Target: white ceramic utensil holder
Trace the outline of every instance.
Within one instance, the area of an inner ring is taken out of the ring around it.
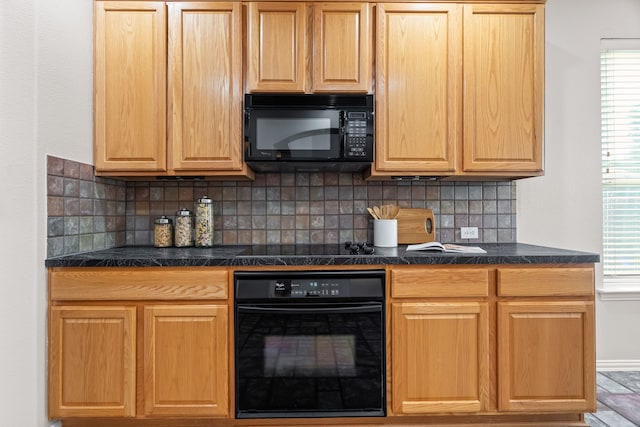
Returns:
[[[379,219],[374,221],[373,227],[374,229],[374,246],[383,247],[397,247],[397,219]]]

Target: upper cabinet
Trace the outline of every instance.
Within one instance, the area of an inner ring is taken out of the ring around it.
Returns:
[[[543,139],[544,53],[544,5],[498,5],[470,4],[465,6],[464,27],[464,97],[463,172],[513,172],[534,173],[542,171]]]
[[[457,4],[385,3],[377,6],[376,116],[376,151],[374,173],[384,175],[453,174],[456,169],[457,144],[460,138],[461,109],[462,45],[462,6]]]
[[[376,159],[370,175],[375,178],[403,175],[470,177],[520,177],[542,175],[543,157],[544,35],[544,4],[492,4],[382,3],[377,9],[376,94]]]
[[[360,92],[367,93],[372,89],[372,70],[373,58],[372,47],[373,41],[370,20],[370,5],[366,3],[319,3],[313,5],[313,80],[312,90],[316,92],[339,91]]]
[[[95,2],[94,101],[94,152],[96,172],[113,171],[147,171],[162,172],[166,170],[166,14],[164,2]]]
[[[246,176],[250,174],[242,160],[242,43],[241,4],[236,2],[144,2],[115,1],[95,3],[95,164],[97,173],[107,175],[205,175]]]
[[[287,2],[253,2],[248,4],[247,64],[248,72],[247,91],[252,92],[287,92],[298,93],[321,92],[369,92],[372,87],[372,33],[370,19],[371,4],[365,3],[309,3]]]
[[[217,176],[230,179],[254,177],[243,160],[243,93],[375,93],[376,102],[375,161],[367,178],[386,179],[396,176],[429,176],[456,179],[508,179],[543,175],[544,91],[544,1],[534,0],[530,3],[434,2],[344,2],[264,1],[243,3],[238,1],[170,2],[116,0],[95,2],[95,173],[114,176]]]
[[[169,3],[168,49],[169,149],[169,168],[177,172],[193,170],[215,170],[230,171],[242,169],[242,68],[241,9],[239,3],[198,2],[194,3]]]

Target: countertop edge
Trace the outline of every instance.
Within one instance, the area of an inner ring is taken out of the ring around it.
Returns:
[[[77,267],[242,267],[269,266],[300,266],[397,265],[478,265],[505,264],[584,264],[599,263],[600,254],[517,243],[511,244],[486,244],[481,246],[488,248],[485,254],[457,254],[433,252],[408,252],[405,245],[395,248],[380,248],[375,255],[244,255],[248,246],[221,246],[211,250],[200,251],[196,249],[158,249],[151,247],[122,247],[45,259],[45,267],[50,268]]]

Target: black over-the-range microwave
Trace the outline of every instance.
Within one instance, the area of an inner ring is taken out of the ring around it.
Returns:
[[[372,164],[374,149],[374,104],[373,95],[361,94],[245,94],[244,117],[245,160],[250,167],[258,172],[303,171],[327,171],[354,172],[361,171]]]

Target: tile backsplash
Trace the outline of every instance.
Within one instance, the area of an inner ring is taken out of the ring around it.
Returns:
[[[254,182],[218,181],[125,181],[94,177],[93,166],[51,156],[47,158],[48,174],[48,257],[125,245],[152,245],[153,221],[162,214],[174,219],[176,211],[182,207],[193,211],[196,198],[207,196],[214,200],[214,243],[226,245],[245,244],[284,244],[339,243],[349,240],[372,242],[372,221],[366,210],[368,206],[393,203],[403,207],[428,208],[434,211],[436,223],[436,239],[445,242],[466,242],[460,236],[460,226],[474,226],[479,228],[479,238],[469,242],[514,242],[516,235],[515,209],[516,203],[515,183],[509,182],[444,182],[438,181],[366,182],[359,174],[343,173],[277,173],[257,174]]]
[[[95,177],[93,166],[51,156],[47,156],[47,257],[121,246],[125,244],[126,219],[125,212],[126,183],[122,181]]]

